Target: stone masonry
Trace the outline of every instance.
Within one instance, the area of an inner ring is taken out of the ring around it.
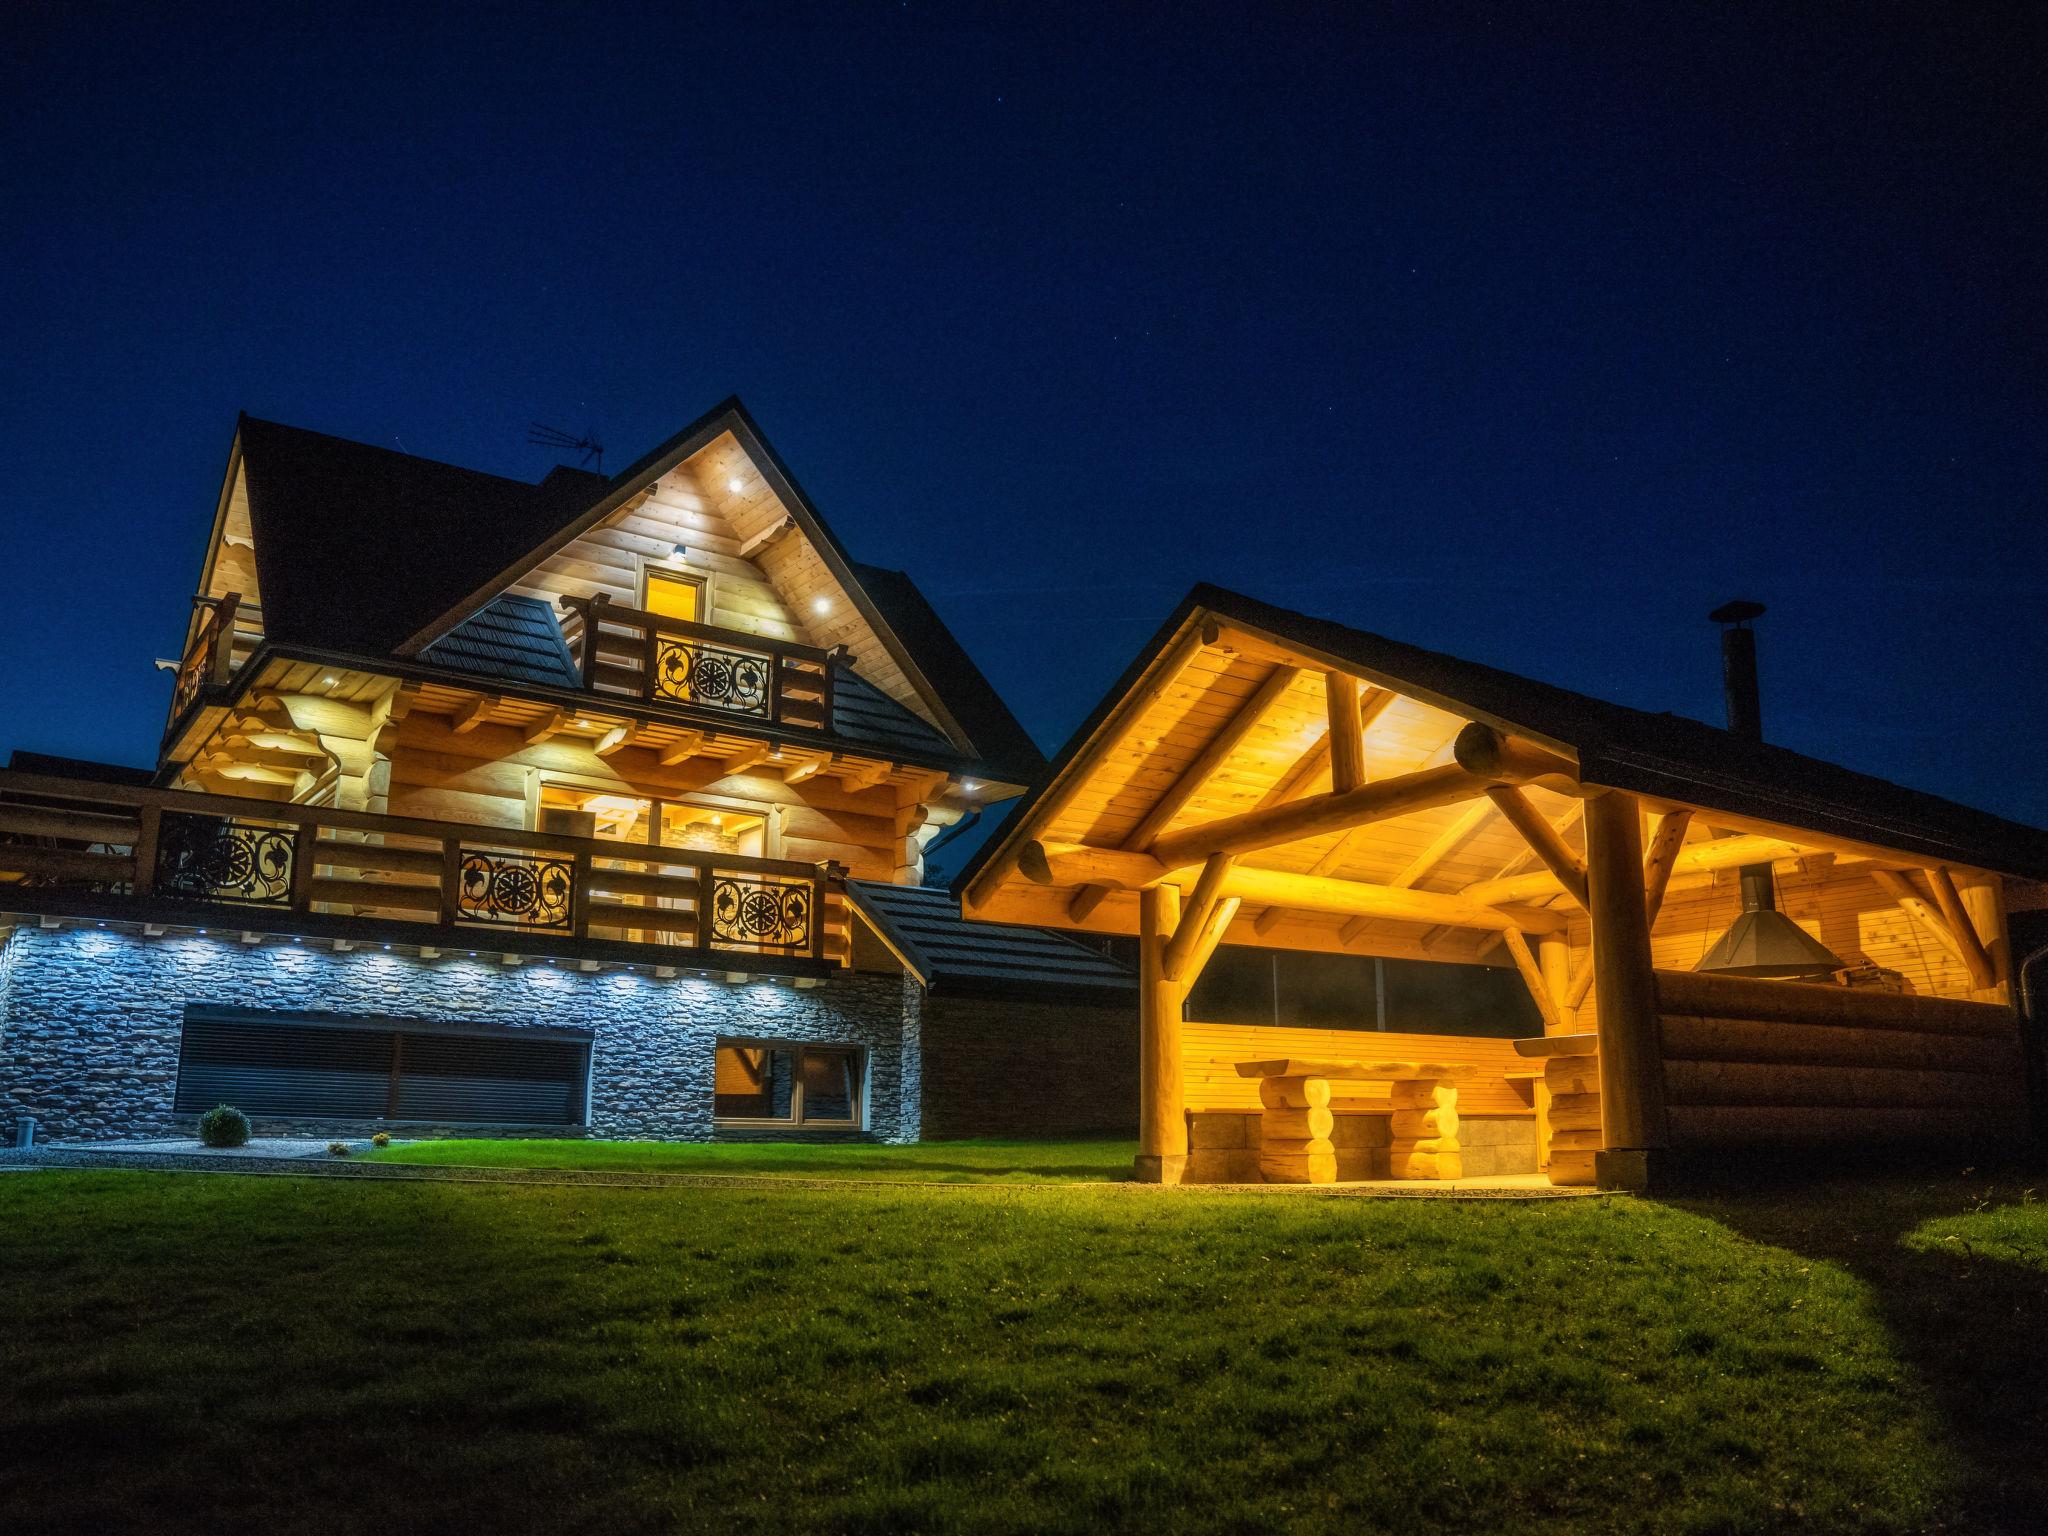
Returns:
[[[689,975],[667,980],[615,969],[594,973],[534,962],[511,968],[493,959],[450,956],[428,961],[371,947],[345,953],[285,940],[246,945],[233,935],[145,937],[119,928],[23,926],[0,946],[0,1132],[11,1143],[19,1116],[35,1116],[40,1140],[193,1135],[195,1117],[172,1112],[183,1011],[187,1005],[382,1016],[492,1026],[588,1029],[593,1032],[589,1135],[616,1138],[712,1141],[714,1042],[721,1035],[867,1047],[867,1136],[892,1143],[918,1139],[918,993],[914,980],[891,974],[842,974],[808,990],[760,980],[738,985]],[[268,1134],[362,1134],[378,1126],[364,1121],[259,1122],[256,1129]]]

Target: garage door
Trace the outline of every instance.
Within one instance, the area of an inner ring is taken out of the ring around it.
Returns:
[[[175,1108],[193,1114],[226,1102],[252,1115],[512,1125],[581,1125],[585,1119],[590,1037],[558,1031],[469,1028],[375,1019],[193,1008],[185,1012]]]

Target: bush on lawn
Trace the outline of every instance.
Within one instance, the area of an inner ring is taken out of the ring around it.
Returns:
[[[374,1148],[388,1148],[391,1143],[391,1138],[388,1132],[379,1131],[370,1138]]]
[[[202,1114],[199,1121],[199,1134],[204,1145],[219,1148],[229,1148],[243,1146],[249,1141],[251,1132],[250,1123],[246,1115],[238,1109],[223,1103]]]
[[[333,1156],[342,1157],[348,1156],[351,1150],[347,1142],[338,1140],[329,1142],[327,1151]]]

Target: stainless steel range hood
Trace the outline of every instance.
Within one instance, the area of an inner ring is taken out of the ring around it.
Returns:
[[[1741,867],[1739,872],[1743,912],[1694,968],[1698,971],[1773,979],[1807,979],[1828,976],[1844,968],[1845,963],[1776,909],[1773,867],[1766,862]],[[1759,603],[1736,601],[1715,609],[1709,620],[1722,624],[1723,667],[1729,731],[1748,740],[1761,741],[1760,696],[1753,634],[1748,624],[1766,610]]]

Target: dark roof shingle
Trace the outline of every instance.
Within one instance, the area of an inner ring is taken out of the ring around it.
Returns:
[[[1025,926],[964,921],[957,900],[944,890],[850,880],[849,893],[858,910],[922,974],[929,988],[958,993],[1084,997],[1121,1003],[1137,986],[1132,969],[1061,932]]]

